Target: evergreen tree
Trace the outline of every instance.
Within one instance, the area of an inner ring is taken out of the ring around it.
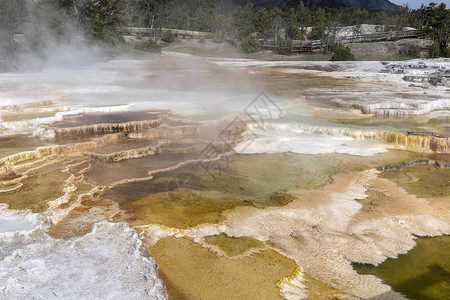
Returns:
[[[252,35],[249,35],[243,39],[240,46],[241,50],[245,52],[246,53],[252,53],[259,52],[261,49],[261,45],[259,41]]]
[[[436,45],[430,46],[430,57],[442,56],[446,57],[449,53],[448,46],[448,42],[450,34],[450,9],[447,9],[445,3],[438,4],[431,2],[427,8],[427,16],[426,21],[425,30],[429,36],[433,39]],[[435,48],[437,44],[439,50],[437,52]]]
[[[350,48],[347,46],[345,46],[340,43],[336,43],[335,47],[334,48],[334,53],[331,60],[334,61],[354,61],[355,59],[354,55],[351,52]]]
[[[77,5],[80,12],[80,18],[88,36],[104,41],[111,44],[116,44],[119,40],[119,36],[116,29],[118,27],[126,24],[127,12],[130,4],[130,0],[81,0]]]

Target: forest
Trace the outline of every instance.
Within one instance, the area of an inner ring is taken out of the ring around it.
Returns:
[[[80,41],[116,46],[124,43],[117,28],[130,26],[156,28],[154,40],[158,42],[162,39],[162,28],[204,31],[214,33],[214,41],[223,42],[224,36],[229,35],[241,41],[246,38],[276,40],[328,39],[341,26],[355,26],[356,32],[361,24],[375,24],[380,31],[400,30],[406,26],[424,30],[429,38],[434,41],[429,57],[450,56],[448,48],[450,11],[444,3],[439,4],[432,2],[413,11],[406,6],[397,11],[376,11],[344,6],[333,0],[313,1],[267,0],[255,1],[233,0],[56,0],[1,0],[0,8],[0,63],[13,60],[21,52],[37,51],[48,46],[49,39],[55,44],[75,44]]]

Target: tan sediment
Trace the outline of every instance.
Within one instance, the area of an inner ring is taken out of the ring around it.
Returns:
[[[358,299],[333,288],[307,276],[299,266],[292,274],[285,278],[277,282],[280,294],[285,300],[309,299],[313,300],[332,299],[336,300],[341,299]]]
[[[32,160],[46,158],[53,155],[81,156],[84,151],[105,145],[114,141],[118,139],[122,138],[122,133],[116,134],[111,134],[86,142],[76,143],[61,145],[55,145],[43,147],[40,147],[32,151],[28,151],[19,153],[0,159],[0,172],[6,172],[10,170],[14,166],[20,163]]]
[[[68,172],[69,172],[74,174],[79,173],[77,174],[84,173],[92,167],[92,163],[90,160],[84,159],[77,163],[71,164],[68,167]]]
[[[93,201],[88,195],[84,196],[80,196],[80,202],[75,205],[63,216],[49,228],[48,233],[54,237],[59,238],[65,238],[83,235],[91,231],[93,225],[104,220],[111,221],[115,221],[120,212],[118,205],[112,201],[102,200],[97,200]]]
[[[225,257],[219,257],[213,252],[187,238],[178,238],[170,237],[161,240],[155,245],[150,248],[151,252],[171,286],[174,289],[186,299],[196,298],[205,299],[282,299],[278,292],[277,281],[293,273],[297,266],[293,261],[270,249],[266,249],[257,254],[237,260],[229,259]]]
[[[380,174],[380,177],[387,179],[396,183],[412,194],[422,197],[450,197],[450,187],[448,180],[450,177],[450,169],[438,168],[431,164],[427,164],[425,165],[418,165],[404,168],[401,170],[392,170],[386,171]]]
[[[4,178],[0,182],[0,187],[5,186],[16,185],[15,188],[8,189],[4,189],[0,190],[0,193],[7,193],[12,192],[18,190],[24,186],[24,183],[28,178],[49,172],[51,172],[59,168],[55,166],[59,162],[56,155],[52,155],[47,157],[35,160],[32,162],[14,166],[11,168],[3,171],[8,173],[0,173]],[[8,179],[8,177],[12,177],[12,179]],[[24,168],[26,170],[21,172]]]
[[[265,81],[265,88],[277,95],[280,94],[284,96],[297,95],[302,92],[310,90],[325,90],[330,89],[334,90],[349,89],[354,88],[358,84],[355,80],[347,78],[340,78],[336,76],[331,76],[327,73],[314,70],[279,68],[259,68],[257,71]]]
[[[0,160],[8,156],[13,155],[19,152],[23,152],[33,150],[38,147],[42,147],[48,145],[48,142],[25,135],[9,135],[5,136],[1,135],[0,138]]]
[[[412,196],[395,184],[377,177],[375,170],[336,176],[336,182],[319,191],[291,191],[291,193],[301,199],[281,208],[267,208],[263,210],[257,210],[253,208],[239,208],[234,212],[229,213],[227,217],[225,233],[231,236],[249,236],[271,243],[281,253],[295,260],[298,265],[302,267],[307,275],[351,295],[368,298],[387,292],[391,289],[373,276],[360,276],[352,268],[350,261],[377,264],[389,257],[394,257],[411,249],[414,245],[414,235],[431,236],[450,233],[450,225],[448,221],[448,204],[446,210],[442,211],[442,203],[435,207],[432,202]],[[353,198],[365,198],[364,191],[370,187],[386,191],[392,194],[391,205],[376,207],[370,213],[366,213],[361,204]]]
[[[208,163],[221,160],[223,158],[230,155],[232,155],[235,153],[232,151],[228,151],[230,152],[220,154],[216,157],[212,158],[196,159],[191,159],[186,161],[180,162],[175,165],[165,168],[154,170],[148,171],[147,174],[148,176],[137,178],[124,179],[107,185],[106,189],[111,189],[124,184],[131,183],[147,181],[152,180],[154,175],[167,172],[173,171],[189,165],[192,165],[200,163]]]
[[[163,119],[158,119],[154,120],[138,121],[133,121],[122,123],[106,123],[74,127],[64,128],[48,127],[54,132],[57,139],[61,139],[69,137],[89,136],[91,135],[108,134],[121,132],[125,133],[147,129],[154,128],[158,126],[162,123]]]
[[[158,224],[179,228],[194,227],[203,223],[212,223],[216,224],[222,222],[227,211],[239,206],[252,206],[260,208],[285,205],[294,200],[292,196],[284,191],[294,186],[301,186],[308,190],[320,187],[333,181],[330,174],[342,171],[336,165],[340,163],[335,159],[326,157],[316,158],[304,155],[294,155],[276,154],[272,155],[238,156],[234,155],[229,157],[228,169],[214,178],[207,175],[201,166],[188,166],[187,170],[181,166],[173,172],[162,173],[168,169],[159,169],[153,175],[153,179],[125,183],[108,188],[102,196],[112,200],[120,202],[128,221],[135,225]],[[168,185],[171,178],[181,172],[187,172],[199,180],[193,183],[198,187],[192,190],[184,189],[168,190]]]
[[[37,109],[37,111],[32,110],[32,111],[23,110],[15,111],[10,111],[3,115],[2,116],[2,121],[7,123],[9,124],[18,122],[25,121],[31,122],[31,120],[39,118],[45,118],[52,117],[56,114],[55,113],[62,110],[54,109],[56,110],[43,110]],[[8,126],[6,127],[10,128],[13,126]]]
[[[206,246],[210,246],[214,251],[220,255],[229,257],[233,257],[245,255],[248,252],[253,249],[260,249],[265,248],[265,245],[261,242],[255,239],[247,237],[238,238],[230,237],[224,234],[209,236],[204,238],[205,243],[202,245]]]
[[[158,277],[163,281],[167,295],[168,299],[171,300],[183,300],[194,299],[194,297],[189,295],[184,294],[182,289],[175,285],[170,279],[164,272],[161,268],[158,268]]]
[[[59,101],[53,101],[49,100],[47,101],[43,101],[28,103],[21,104],[15,105],[9,105],[1,106],[0,108],[3,110],[21,110],[27,108],[37,108],[42,107],[51,106],[55,105],[59,103]]]
[[[217,278],[210,278],[210,288],[237,276],[233,268],[249,268],[256,264],[263,270],[274,267],[272,263],[292,259],[292,270],[280,272],[276,278],[266,274],[260,275],[244,270],[241,284],[256,285],[255,280],[268,287],[260,297],[270,298],[281,295],[307,294],[311,299],[322,294],[331,297],[370,297],[390,290],[375,277],[359,275],[352,269],[351,262],[379,263],[387,257],[393,257],[410,249],[414,244],[413,235],[435,235],[448,232],[448,214],[444,214],[446,203],[442,198],[430,204],[428,200],[412,197],[402,189],[386,180],[378,178],[376,171],[353,172],[367,164],[376,163],[377,159],[367,159],[355,158],[355,163],[348,158],[342,163],[328,161],[342,156],[325,155],[316,160],[306,156],[308,168],[303,169],[301,164],[281,170],[293,177],[298,176],[298,181],[289,181],[289,186],[277,185],[280,191],[269,201],[258,206],[254,200],[246,202],[243,208],[235,208],[242,205],[229,205],[220,210],[216,207],[202,219],[183,219],[190,212],[180,203],[166,210],[166,214],[156,214],[149,218],[127,219],[133,225],[143,226],[158,223],[172,226],[163,230],[168,236],[187,237],[194,239],[183,245],[195,259],[188,262],[178,262],[182,266],[190,266],[182,272],[192,271],[196,263],[207,261],[219,269],[224,266],[228,274],[223,278],[213,272]],[[233,153],[227,153],[212,159],[189,159],[180,162],[175,161],[170,166],[148,170],[143,178],[129,178],[103,186],[96,187],[85,182],[85,173],[101,159],[91,159],[86,151],[124,139],[122,132],[88,142],[59,146],[60,152],[37,154],[30,160],[57,157],[55,164],[62,164],[66,167],[61,171],[70,177],[65,182],[64,196],[50,203],[51,209],[46,210],[55,224],[50,231],[53,236],[62,238],[89,232],[92,224],[101,220],[126,219],[127,215],[117,203],[101,197],[103,192],[123,184],[144,181],[154,182],[157,175],[180,170],[184,167],[198,163],[217,160]],[[233,239],[250,238],[259,240],[264,247],[228,253],[222,248],[207,242],[209,236],[226,234]],[[195,277],[190,274],[181,279],[174,278],[175,266],[166,266],[163,270],[167,279],[179,293],[188,297],[197,297],[190,285]],[[170,243],[157,245],[167,239],[163,237],[149,244],[158,248],[163,259],[178,259],[180,239],[169,237]],[[262,180],[256,175],[236,176],[224,176],[220,184],[235,186],[256,197],[261,195],[250,188],[242,180]],[[251,169],[275,181],[280,164],[270,164],[264,169]],[[132,203],[135,209],[152,213],[146,202],[155,201],[152,195]],[[371,197],[382,194],[375,201],[382,201],[381,208],[353,199],[365,197],[365,192]],[[205,294],[221,297],[231,292],[226,288],[217,290],[206,288]],[[219,204],[206,197],[203,202],[194,203],[202,209]],[[35,172],[42,172],[52,167],[47,163],[33,167]],[[423,148],[432,145],[419,139],[413,144]],[[156,206],[168,205],[167,199],[159,198]],[[299,176],[297,172],[314,172],[313,176]],[[233,261],[248,261],[253,263],[233,265]],[[13,159],[9,169],[15,170],[18,166]],[[242,165],[251,164],[253,160],[246,158]],[[331,166],[321,166],[321,160],[326,160]],[[332,179],[330,175],[345,172],[352,173],[339,175]],[[238,290],[238,296],[247,295],[247,291]],[[180,211],[179,223],[167,223],[176,219]],[[133,155],[124,154],[123,159],[131,159]],[[208,230],[203,223],[214,223]],[[411,210],[407,205],[417,206],[418,210]],[[197,289],[204,289],[197,283],[193,283]],[[162,253],[170,248],[175,253]],[[164,130],[154,134],[165,135]],[[213,276],[202,273],[200,277]],[[26,157],[17,161],[27,162]],[[148,235],[154,232],[146,228]],[[156,197],[167,196],[164,192]],[[171,143],[161,143],[169,147]],[[324,186],[321,190],[311,190]]]
[[[167,182],[161,182],[161,179],[168,180],[178,172],[194,172],[195,161],[190,165],[184,165],[189,169],[183,169],[184,164],[155,170],[152,176],[159,175],[152,179],[144,176],[144,178],[128,178],[118,184],[114,183],[107,186],[105,197],[108,197],[108,191],[130,189],[131,193],[120,194],[120,199],[113,200],[131,203],[125,205],[133,212],[137,212],[139,216],[130,217],[141,221],[138,225],[155,223],[171,225],[177,227],[198,224],[207,220],[194,213],[197,211],[208,211],[207,207],[211,206],[218,208],[212,210],[207,219],[215,222],[223,220],[222,213],[224,208],[234,208],[236,204],[241,205],[251,205],[261,207],[285,205],[294,199],[283,191],[294,186],[303,187],[307,189],[315,189],[332,182],[331,174],[350,171],[356,169],[364,169],[364,164],[372,160],[360,158],[354,159],[344,155],[326,155],[319,157],[304,155],[276,154],[269,155],[231,156],[229,170],[218,176],[214,182],[205,181],[203,189],[192,194],[195,198],[193,202],[205,203],[204,209],[200,209],[203,205],[191,205],[199,208],[193,210],[189,204],[182,201],[183,191],[179,196],[175,193],[168,198],[167,189]],[[379,159],[373,159],[374,163],[380,161],[399,159],[397,155],[392,158],[383,153]],[[131,197],[132,191],[145,189],[148,191],[137,198]],[[200,176],[205,173],[204,169],[197,167]],[[122,163],[121,168],[123,174],[125,167]],[[176,173],[169,173],[172,169]],[[218,219],[212,215],[219,215]],[[173,204],[175,200],[179,205]],[[167,202],[171,205],[163,205]],[[158,208],[164,208],[165,212]],[[347,164],[351,161],[352,165]],[[192,223],[194,219],[198,220]],[[105,172],[109,172],[106,168]]]
[[[401,242],[392,249],[387,248],[380,236],[385,233],[377,232],[368,234],[364,231],[357,234],[350,232],[363,226],[373,230],[375,222],[378,229],[389,224],[389,220],[383,219],[379,221],[373,219],[380,215],[388,214],[394,218],[399,218],[395,210],[380,211],[375,214],[359,216],[364,210],[364,205],[358,207],[352,197],[364,197],[363,193],[366,188],[388,189],[392,194],[399,187],[383,184],[376,180],[377,173],[373,170],[365,172],[359,172],[336,176],[334,183],[320,190],[289,190],[288,193],[298,199],[282,208],[267,208],[263,210],[253,208],[241,209],[228,213],[219,221],[224,225],[216,225],[217,234],[225,233],[233,237],[252,237],[268,243],[273,250],[294,260],[305,271],[300,275],[311,280],[301,281],[288,275],[281,278],[286,278],[283,289],[279,284],[280,294],[293,293],[293,289],[298,293],[315,294],[312,283],[317,282],[317,295],[328,289],[330,297],[344,298],[350,295],[365,296],[372,295],[377,291],[390,291],[376,277],[357,275],[352,268],[349,261],[375,262],[408,250],[413,245],[411,234],[430,234],[430,232],[419,232],[417,222],[413,217],[407,220],[406,226],[412,228],[411,232],[403,233],[397,227],[402,222],[393,222],[387,229],[401,236]],[[120,210],[116,203],[104,199],[100,202],[92,196],[91,192],[80,198],[80,204],[71,207],[70,212],[58,221],[51,231],[54,236],[63,237],[87,233],[93,224],[90,220],[113,220],[120,216]],[[85,160],[77,158],[66,164],[66,171],[72,174],[73,179],[78,179],[92,166]],[[154,171],[153,175],[183,167],[186,162]],[[422,221],[431,224],[435,220],[429,219],[430,207],[420,206],[425,216]],[[261,255],[261,250],[244,252],[242,258]],[[269,235],[267,239],[251,232],[256,228]],[[380,256],[377,247],[371,244],[381,244],[386,248]],[[212,236],[210,232],[197,235],[197,238]],[[240,216],[241,225],[234,224],[235,216]],[[432,207],[433,213],[439,213],[434,203]],[[216,249],[210,248],[216,255],[221,253]],[[261,220],[254,220],[260,214],[264,215]],[[333,193],[338,198],[342,196],[345,199],[333,199]],[[445,201],[440,201],[441,209],[445,206]],[[295,287],[300,282],[307,287]],[[359,249],[356,254],[349,248]],[[219,223],[215,220],[203,222]],[[277,228],[286,230],[279,233]],[[247,231],[246,225],[250,226],[251,230]],[[187,233],[177,233],[182,237]],[[362,291],[362,285],[368,289]],[[360,254],[367,251],[367,256]],[[337,226],[333,222],[340,221]],[[204,246],[198,239],[196,242]],[[358,221],[353,225],[353,219]],[[347,216],[347,209],[351,209]],[[330,267],[337,263],[337,267]],[[373,238],[374,233],[377,237]]]
[[[117,162],[130,159],[143,158],[149,155],[153,155],[157,152],[158,148],[153,146],[137,149],[123,151],[106,154],[101,154],[93,152],[85,152],[85,155],[96,159],[102,162]]]
[[[34,212],[43,212],[47,210],[48,206],[48,201],[54,200],[64,195],[64,189],[66,181],[69,176],[57,170],[58,171],[50,172],[45,174],[34,176],[25,180],[21,186],[16,190],[6,193],[0,193],[1,202],[8,204],[11,209],[30,209]]]
[[[53,222],[49,228],[48,233],[54,237],[59,238],[67,238],[75,236],[83,235],[91,231],[93,225],[103,220],[114,221],[117,215],[121,215],[117,203],[103,199],[94,199],[93,194],[97,188],[87,181],[84,174],[92,168],[92,161],[84,159],[85,160],[74,160],[68,162],[62,172],[69,175],[65,183],[64,194],[60,197],[48,202],[48,209],[44,214]]]
[[[88,220],[92,219],[94,223],[102,219],[113,220],[119,213],[118,204],[107,199],[101,199],[97,196],[110,187],[93,186],[86,178],[84,174],[91,169],[95,161],[88,157],[94,152],[86,152],[90,149],[94,150],[131,139],[120,133],[108,135],[85,142],[53,146],[45,149],[41,148],[31,152],[10,157],[3,162],[9,166],[9,170],[4,177],[9,176],[18,183],[47,172],[56,166],[63,168],[59,171],[69,177],[64,182],[64,188],[58,196],[49,193],[48,198],[44,201],[49,207],[45,212],[55,224],[51,232],[56,236],[65,237],[75,234],[82,234],[89,231],[93,223]],[[198,159],[182,161],[167,168],[148,171],[147,179],[151,179],[156,173],[173,171],[190,164],[213,161],[220,159],[225,155],[231,155],[232,151],[210,159]],[[192,127],[173,129],[172,128],[146,132],[146,134],[168,139],[174,135],[191,134],[197,132],[197,128]],[[174,144],[175,152],[186,152],[192,148],[176,146],[173,140],[163,140],[158,143],[158,147],[170,149]],[[198,143],[198,140],[187,139],[177,142],[182,144]],[[19,174],[17,178],[9,174],[20,169],[25,171]],[[140,181],[139,178],[129,178],[133,182]],[[195,147],[195,151],[200,151],[200,147]],[[155,148],[155,152],[159,152],[159,148]],[[21,193],[13,193],[18,197]],[[13,189],[19,189],[21,185]],[[123,157],[129,159],[134,157]],[[77,225],[80,229],[76,230]]]
[[[54,154],[33,160],[29,163],[11,166],[12,172],[16,178],[9,180],[0,181],[0,185],[4,185],[13,182],[19,184],[16,188],[8,190],[0,190],[1,194],[0,201],[8,204],[12,209],[30,209],[36,212],[40,212],[49,217],[53,223],[57,223],[72,209],[77,206],[76,199],[81,195],[90,191],[94,187],[84,181],[84,173],[92,167],[92,163],[88,159],[78,158],[70,159],[64,156]]]
[[[188,140],[176,141],[168,141],[160,140],[157,145],[145,147],[130,149],[119,151],[106,153],[92,152],[88,151],[84,152],[84,155],[89,156],[103,162],[118,162],[131,159],[144,158],[151,155],[160,154],[184,154],[196,152],[200,153],[208,145],[205,141],[193,140],[195,141]],[[217,148],[224,149],[229,147],[226,143],[216,143]],[[123,139],[124,142],[128,141],[139,140],[135,137]],[[175,144],[186,145],[183,147],[177,147],[173,148],[170,146]]]
[[[19,183],[15,184],[0,184],[0,193],[7,193],[15,191],[19,189],[23,186],[23,183]]]
[[[187,137],[199,134],[200,130],[200,126],[176,126],[178,127],[166,128],[155,128],[146,132],[134,132],[129,134],[130,138],[143,139],[164,139],[182,137],[183,139]]]
[[[43,158],[52,155],[64,155],[77,156],[81,155],[85,152],[89,155],[97,155],[101,159],[101,155],[88,152],[88,150],[95,149],[107,145],[124,138],[123,133],[118,131],[122,131],[127,132],[133,130],[139,130],[147,128],[152,128],[159,125],[161,121],[160,119],[156,120],[143,121],[120,124],[108,124],[92,125],[93,127],[98,126],[98,128],[94,130],[91,126],[59,129],[62,132],[68,131],[67,132],[75,135],[83,135],[84,132],[88,133],[93,129],[95,133],[99,130],[108,134],[104,136],[95,138],[89,141],[59,145],[40,147],[32,151],[28,151],[19,153],[0,159],[0,170],[9,170],[13,166],[23,162]],[[167,130],[166,136],[178,132],[175,130]],[[119,130],[111,130],[115,126],[119,126]],[[184,130],[177,129],[181,135]],[[133,159],[133,154],[129,156]],[[126,155],[123,159],[127,159]],[[147,134],[151,136],[153,134]],[[105,125],[104,127],[100,125]]]
[[[233,260],[240,261],[245,258],[254,257],[261,254],[265,247],[263,243],[258,244],[264,248],[252,248],[239,255],[234,256],[230,256],[219,247],[205,243],[205,239],[218,235],[226,229],[225,225],[216,226],[208,224],[204,224],[195,228],[185,229],[179,229],[155,225],[137,227],[143,232],[150,247],[154,247],[162,239],[169,237],[174,237],[178,238],[187,237],[212,252],[219,257],[226,259],[221,261]],[[293,272],[287,276],[273,283],[277,286],[279,294],[286,299],[301,299],[306,297],[309,299],[353,299],[356,298],[343,292],[335,289],[310,277],[297,266]],[[243,244],[247,244],[246,238],[241,237],[237,238],[228,238],[227,242],[238,241],[236,245]],[[168,278],[170,289],[174,288]],[[279,249],[273,248],[278,253],[280,253]],[[160,245],[162,252],[165,247]],[[232,243],[227,246],[233,248]],[[221,264],[216,267],[220,269],[222,265]],[[271,274],[267,274],[269,279]],[[162,273],[165,269],[162,267]],[[178,293],[181,292],[177,289]],[[239,240],[244,239],[244,241]]]
[[[432,152],[443,153],[450,154],[450,138],[446,138],[430,136],[406,135],[407,134],[388,132],[385,131],[378,133],[375,137],[376,140],[392,145],[397,148],[411,151],[422,152]]]
[[[28,176],[24,174],[23,174],[13,179],[8,180],[4,180],[0,181],[0,187],[4,187],[14,185],[21,184],[21,182],[27,178],[28,178]]]
[[[209,223],[219,223],[225,220],[223,212],[242,205],[251,205],[237,201],[228,201],[220,199],[216,200],[203,197],[196,197],[191,200],[192,195],[182,196],[183,191],[178,191],[177,195],[168,196],[165,192],[148,196],[140,200],[124,204],[120,207],[125,212],[124,217],[126,221],[133,225],[162,224],[175,228],[187,228],[194,227],[200,224]]]
[[[94,186],[85,181],[85,173],[92,168],[92,162],[88,160],[73,160],[68,162],[62,172],[69,175],[68,179],[66,180],[64,192],[65,192],[64,196],[58,198],[48,203],[49,205],[46,215],[50,217],[53,223],[57,223],[69,213],[75,207],[80,204],[81,197],[94,189]],[[72,199],[74,203],[68,206]]]
[[[29,151],[16,154],[6,157],[0,160],[0,171],[4,172],[9,171],[12,166],[18,163],[38,158],[41,158],[45,156],[49,156],[55,154],[59,154],[61,151],[59,147],[51,146],[46,147],[40,147],[33,151]]]

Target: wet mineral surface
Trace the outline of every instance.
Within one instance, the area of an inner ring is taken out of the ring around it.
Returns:
[[[165,65],[168,79],[179,73],[171,88],[193,92],[200,88],[191,81],[207,78],[219,70],[218,77],[230,81],[236,73],[267,86],[270,92],[285,100],[283,107],[309,101],[308,117],[292,109],[283,119],[261,124],[244,114],[239,115],[243,122],[234,122],[234,117],[184,116],[168,110],[112,111],[120,107],[73,113],[41,125],[0,137],[0,202],[8,205],[11,210],[30,210],[48,218],[47,238],[82,241],[97,231],[108,232],[107,222],[114,224],[126,223],[137,231],[159,267],[158,275],[164,282],[168,297],[174,299],[218,299],[369,298],[382,295],[391,299],[401,299],[401,293],[413,299],[438,299],[448,294],[448,235],[450,231],[449,217],[449,140],[445,135],[446,122],[439,116],[402,117],[407,119],[367,117],[368,110],[355,104],[338,104],[321,99],[324,91],[333,87],[348,96],[350,89],[376,89],[379,83],[360,83],[354,78],[344,78],[306,69],[302,72],[283,68],[258,69],[248,76],[216,66],[211,70],[207,62],[200,63],[194,72],[180,59],[172,65],[166,61],[154,63]],[[3,121],[9,124],[31,119],[52,117],[58,110],[52,102],[35,107],[10,107]],[[323,140],[338,140],[331,145],[344,151],[307,151],[309,145],[329,147]],[[153,88],[164,88],[165,78],[147,75],[145,81]],[[301,135],[299,147],[284,148],[295,135]],[[278,151],[262,153],[254,146],[267,144]],[[263,143],[246,144],[254,132]],[[316,95],[312,98],[295,96],[306,92]],[[411,135],[407,131],[439,133]],[[248,92],[244,85],[237,85],[238,92]],[[227,87],[225,83],[216,88],[222,93]],[[374,143],[384,151],[371,151]],[[126,87],[139,84],[123,81]],[[184,75],[191,72],[196,75],[189,79]],[[273,145],[275,138],[285,140]],[[240,152],[244,144],[249,152]]]

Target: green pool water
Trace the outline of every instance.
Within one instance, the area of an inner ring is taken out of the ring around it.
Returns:
[[[358,273],[363,274],[370,274],[381,278],[384,282],[392,287],[394,291],[401,293],[411,300],[449,299],[450,295],[450,236],[440,236],[442,237],[424,238],[417,238],[417,246],[407,253],[399,256],[397,259],[389,259],[377,266],[356,264],[354,266]]]

